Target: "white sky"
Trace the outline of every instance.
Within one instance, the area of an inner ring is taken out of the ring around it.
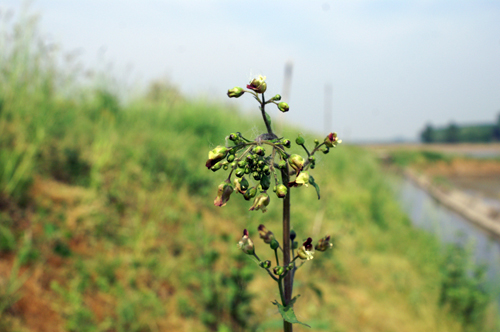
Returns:
[[[329,127],[346,141],[382,140],[400,137],[415,139],[427,121],[439,126],[450,123],[493,122],[500,111],[500,1],[399,1],[324,1],[282,1],[136,0],[35,0],[31,6],[32,11],[40,13],[42,30],[50,39],[59,43],[65,51],[81,50],[79,60],[89,67],[102,67],[103,51],[105,61],[113,63],[115,72],[128,77],[140,77],[144,83],[154,78],[168,78],[187,94],[225,100],[227,89],[237,85],[244,86],[253,74],[262,74],[268,77],[268,97],[282,91],[285,61],[290,60],[294,63],[289,113],[286,120],[323,132]],[[324,124],[324,84],[331,84],[333,88],[333,120],[330,126]],[[251,97],[245,96],[239,99],[226,101],[247,109],[255,105]],[[21,1],[3,0],[0,8],[13,8],[19,12]],[[270,109],[271,116],[277,117],[278,110]]]

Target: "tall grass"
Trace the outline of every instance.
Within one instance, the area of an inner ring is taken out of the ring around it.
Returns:
[[[245,261],[235,245],[243,228],[248,228],[255,238],[257,226],[264,221],[269,229],[279,230],[279,204],[271,204],[267,214],[250,213],[239,197],[231,197],[231,204],[221,209],[212,206],[219,178],[209,175],[204,165],[208,148],[219,144],[230,128],[242,128],[246,136],[256,133],[258,119],[243,117],[235,110],[202,100],[186,100],[171,84],[153,83],[145,95],[123,104],[110,87],[79,87],[69,74],[58,68],[53,54],[49,52],[38,37],[35,23],[27,16],[24,21],[8,23],[1,38],[3,50],[0,60],[0,172],[1,207],[0,224],[0,281],[9,280],[19,261],[31,274],[20,290],[14,285],[8,299],[1,298],[0,321],[20,330],[115,331],[270,331],[281,328],[281,317],[263,304],[278,297],[258,268]],[[297,233],[313,233],[316,239],[330,233],[336,240],[336,250],[300,270],[305,281],[296,285],[296,294],[304,294],[295,311],[316,330],[335,331],[460,331],[465,325],[440,304],[442,258],[435,238],[413,228],[394,200],[374,157],[357,148],[346,146],[335,151],[335,157],[317,161],[326,165],[315,172],[320,173],[322,197],[318,202],[313,188],[301,190],[292,198],[294,211],[291,222]],[[297,131],[286,127],[284,136]],[[28,246],[25,234],[33,234]]]

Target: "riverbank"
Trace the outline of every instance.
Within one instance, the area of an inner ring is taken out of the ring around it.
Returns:
[[[470,195],[460,190],[447,188],[434,184],[429,177],[423,174],[419,174],[413,170],[408,168],[403,171],[406,178],[407,178],[430,194],[435,199],[447,207],[456,212],[485,231],[491,236],[500,241],[500,211],[488,204],[485,204],[481,199],[476,196]]]

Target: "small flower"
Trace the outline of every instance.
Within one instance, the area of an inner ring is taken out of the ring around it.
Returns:
[[[333,147],[335,147],[343,141],[341,140],[339,140],[337,136],[337,133],[333,132],[333,133],[328,134],[324,141],[326,146],[330,148]]]
[[[296,187],[304,185],[307,187],[308,187],[310,175],[309,176],[309,172],[305,171],[303,172],[302,172],[296,177],[295,181],[290,183],[289,185],[292,186]]]
[[[278,276],[283,274],[285,271],[284,267],[280,266],[276,266],[273,270],[274,274],[278,275]]]
[[[238,248],[240,248],[244,253],[249,255],[253,255],[255,251],[254,250],[254,246],[253,241],[249,238],[249,234],[247,230],[248,229],[244,229],[242,238],[241,239],[238,243]]]
[[[233,89],[229,89],[227,93],[228,97],[233,98],[238,98],[242,95],[244,94],[244,90],[240,87],[234,87]]]
[[[249,209],[250,211],[257,210],[261,209],[263,213],[267,211],[266,207],[269,205],[270,199],[268,194],[267,193],[263,193],[261,194],[255,198],[252,207]]]
[[[208,155],[208,159],[206,163],[206,168],[211,169],[213,165],[214,165],[221,160],[225,158],[228,152],[228,148],[221,146],[217,146],[217,147],[210,151]]]
[[[262,240],[267,244],[270,244],[271,242],[274,238],[274,234],[270,231],[262,224],[260,224],[258,228],[259,235]]]
[[[289,105],[285,102],[281,102],[278,104],[278,108],[281,112],[285,113],[283,112],[288,112],[289,110]]]
[[[313,249],[312,242],[312,238],[309,237],[303,244],[303,246],[298,249],[297,254],[302,260],[309,260],[313,259],[314,252],[312,251]]]
[[[333,243],[330,243],[330,235],[327,236],[319,240],[318,243],[315,247],[316,250],[321,251],[323,252],[332,247],[333,247]]]
[[[222,181],[218,187],[218,191],[216,199],[214,201],[214,205],[220,207],[225,206],[230,197],[234,189],[233,188],[229,182],[230,181],[224,181],[223,183]]]
[[[267,84],[265,81],[266,77],[261,75],[257,76],[259,77],[253,79],[247,87],[249,89],[254,91],[258,93],[263,93],[265,92],[267,88]]]
[[[303,169],[304,163],[304,158],[301,156],[297,154],[293,154],[289,157],[288,161],[289,165],[296,171],[296,174],[300,174],[298,173]]]

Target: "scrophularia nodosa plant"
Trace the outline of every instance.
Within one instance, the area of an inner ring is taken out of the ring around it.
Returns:
[[[285,331],[292,331],[292,323],[300,323],[294,314],[293,307],[296,297],[292,299],[293,282],[296,271],[306,262],[313,259],[315,251],[324,251],[332,247],[330,235],[323,237],[313,245],[313,239],[309,237],[302,243],[295,242],[296,234],[290,227],[290,196],[292,188],[314,186],[319,200],[320,196],[319,188],[309,170],[315,169],[316,163],[315,153],[320,152],[326,154],[340,143],[336,133],[330,133],[322,141],[314,140],[314,147],[308,149],[305,145],[305,139],[299,135],[294,142],[303,148],[304,155],[287,153],[292,144],[290,139],[278,137],[272,130],[270,117],[265,109],[266,105],[273,104],[282,112],[289,112],[289,105],[281,100],[281,95],[276,95],[266,101],[264,94],[268,88],[264,77],[260,76],[252,80],[245,88],[238,87],[228,90],[227,95],[231,98],[238,98],[245,94],[251,94],[258,103],[267,131],[252,140],[245,138],[238,132],[230,133],[226,138],[226,146],[218,146],[209,152],[206,167],[213,171],[225,170],[230,173],[219,185],[214,205],[221,207],[225,205],[235,191],[243,196],[245,200],[253,202],[248,210],[265,212],[274,196],[283,203],[283,241],[280,245],[275,235],[262,224],[258,226],[259,237],[274,251],[275,266],[268,260],[261,260],[257,254],[247,228],[237,246],[245,253],[256,259],[258,263],[278,285],[281,302],[275,301],[283,318]]]

